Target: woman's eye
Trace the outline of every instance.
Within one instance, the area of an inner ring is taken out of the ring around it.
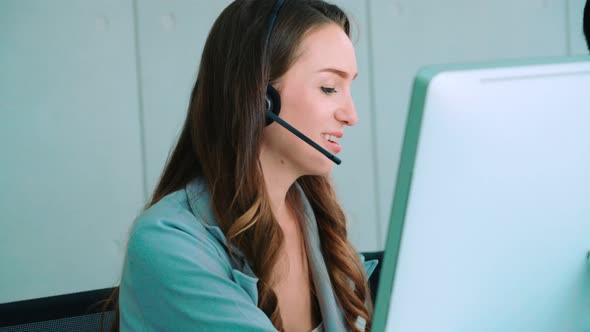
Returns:
[[[326,94],[332,94],[337,92],[335,88],[327,87],[321,87],[322,92]]]

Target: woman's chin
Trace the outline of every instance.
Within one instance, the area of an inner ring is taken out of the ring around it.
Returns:
[[[334,168],[334,163],[330,160],[326,158],[324,158],[325,160],[321,162],[316,164],[312,167],[310,167],[307,175],[325,176],[329,176]]]

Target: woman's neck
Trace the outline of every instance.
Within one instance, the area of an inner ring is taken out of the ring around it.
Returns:
[[[266,154],[263,152],[260,156],[260,162],[262,169],[266,188],[269,198],[272,211],[279,224],[291,220],[291,211],[287,199],[287,193],[298,177],[299,177],[293,169],[287,165],[287,163],[279,158],[275,158]]]

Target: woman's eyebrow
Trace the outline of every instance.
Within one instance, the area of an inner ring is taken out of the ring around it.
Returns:
[[[345,79],[348,79],[351,75],[347,72],[339,69],[333,68],[324,68],[317,71],[318,72],[328,72],[333,73]],[[358,76],[358,72],[355,72],[352,76],[352,80],[353,80]]]

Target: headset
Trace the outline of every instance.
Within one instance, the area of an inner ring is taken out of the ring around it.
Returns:
[[[276,122],[321,153],[336,164],[341,165],[341,160],[323,148],[315,142],[293,127],[278,116],[280,112],[281,104],[280,96],[277,90],[269,83],[267,87],[265,98],[265,112],[266,126],[270,125],[271,123]],[[279,11],[285,1],[286,0],[276,0],[269,19],[268,29],[265,41],[264,51],[268,53],[268,45],[277,17]]]

